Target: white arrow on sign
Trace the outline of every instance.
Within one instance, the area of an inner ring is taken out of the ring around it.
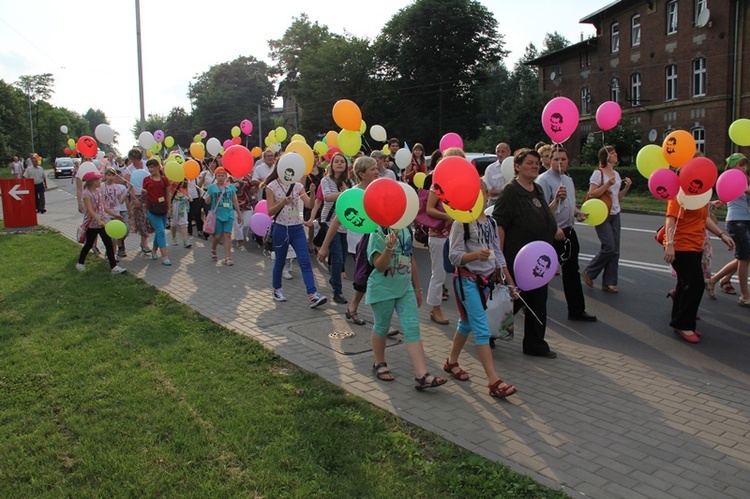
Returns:
[[[20,186],[19,184],[15,184],[9,191],[9,193],[16,201],[21,201],[21,199],[19,195],[29,194],[31,192],[27,190],[18,190]]]

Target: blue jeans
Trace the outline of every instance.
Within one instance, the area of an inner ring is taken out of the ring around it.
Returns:
[[[344,264],[346,256],[348,252],[347,234],[338,232],[333,238],[329,246],[330,268],[330,277],[329,282],[333,288],[334,295],[342,295],[342,273],[344,269]]]
[[[592,279],[596,279],[603,270],[602,285],[609,286],[616,286],[618,281],[618,271],[620,251],[621,219],[619,212],[617,215],[610,215],[605,222],[595,227],[596,232],[601,244],[601,248],[597,254],[588,264],[586,271]]]
[[[307,241],[303,225],[299,225],[285,226],[274,222],[272,231],[275,257],[275,261],[273,269],[272,285],[274,289],[282,289],[282,272],[286,262],[288,248],[290,244],[294,248],[306,288],[308,294],[312,294],[316,293],[316,288],[308,251]]]
[[[154,215],[149,210],[145,210],[148,218],[155,231],[154,238],[154,243],[157,248],[163,248],[167,246],[166,233],[167,215]]]

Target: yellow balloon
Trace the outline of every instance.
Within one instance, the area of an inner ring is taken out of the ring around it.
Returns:
[[[390,156],[390,149],[388,145],[389,144],[387,144],[383,146],[382,151],[386,156]]]
[[[184,178],[184,170],[182,165],[174,161],[169,161],[164,167],[164,172],[167,177],[170,181],[177,182],[181,182]]]
[[[171,148],[174,144],[174,139],[172,136],[168,136],[163,140],[164,144],[167,148]]]
[[[270,142],[274,144],[279,142],[278,138],[276,136],[275,130],[271,130],[268,135]]]
[[[184,157],[179,154],[171,154],[167,157],[166,162],[176,162],[181,165],[185,162],[185,161]]]
[[[197,178],[200,173],[200,166],[197,161],[191,159],[185,162],[183,166],[185,178],[188,180],[193,180]]]
[[[331,147],[338,146],[338,134],[334,131],[328,131],[325,137],[325,142],[329,148]]]
[[[324,142],[320,141],[319,141],[315,143],[313,147],[316,152],[321,156],[325,156],[327,153],[329,148]]]
[[[291,137],[291,141],[299,141],[304,142],[306,141],[304,137],[300,134],[295,134]]]
[[[74,149],[76,148],[76,142],[75,140],[71,138],[72,139],[68,139],[67,143],[69,147],[69,148]]]
[[[367,128],[366,122],[363,120],[362,119],[360,127],[359,132],[360,135],[364,134]]]
[[[194,139],[194,142],[201,142],[202,140],[202,138],[200,134],[196,134],[193,139]]]
[[[286,129],[285,128],[280,126],[275,129],[275,135],[279,142],[283,142],[287,138],[288,134]]]
[[[269,136],[266,136],[264,140],[264,144],[268,147],[271,145],[271,141]]]
[[[467,211],[455,210],[451,208],[443,203],[443,207],[448,215],[455,220],[464,223],[470,223],[477,219],[484,210],[484,195],[480,192],[474,205],[471,210]]]
[[[426,174],[423,172],[417,172],[413,177],[413,182],[415,186],[419,188],[423,188],[426,177]]]
[[[648,179],[657,169],[668,168],[669,164],[663,154],[662,148],[655,144],[648,144],[641,149],[637,154],[636,163],[638,171],[646,178]]]
[[[189,150],[192,157],[196,159],[200,160],[204,159],[205,155],[205,149],[204,145],[200,142],[193,142],[190,146]]]
[[[239,136],[241,132],[241,130],[239,126],[233,126],[231,130],[231,135],[233,138]]]
[[[607,218],[609,214],[606,204],[602,200],[594,198],[587,201],[582,205],[580,211],[588,215],[584,222],[592,226],[597,226],[603,223]]]
[[[285,151],[288,152],[293,152],[299,154],[305,161],[305,175],[310,174],[314,165],[314,156],[313,151],[307,143],[298,141],[290,142]]]
[[[360,150],[361,144],[361,136],[359,132],[342,129],[338,135],[338,146],[345,155],[349,156],[353,156]]]
[[[728,135],[733,142],[739,146],[750,146],[750,119],[743,118],[734,121],[730,126],[728,130]]]

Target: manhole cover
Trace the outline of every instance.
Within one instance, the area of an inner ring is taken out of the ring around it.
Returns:
[[[343,339],[350,338],[355,336],[355,333],[354,333],[350,331],[334,331],[330,333],[329,332],[328,337],[334,339]]]

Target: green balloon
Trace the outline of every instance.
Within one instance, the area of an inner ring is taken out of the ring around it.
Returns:
[[[111,238],[116,239],[121,239],[125,237],[127,233],[127,227],[122,221],[118,220],[111,220],[105,224],[105,231]]]
[[[335,208],[336,214],[341,224],[349,230],[358,233],[372,233],[378,229],[378,225],[368,217],[365,211],[363,203],[365,190],[357,188],[353,188],[345,191],[338,197]]]

